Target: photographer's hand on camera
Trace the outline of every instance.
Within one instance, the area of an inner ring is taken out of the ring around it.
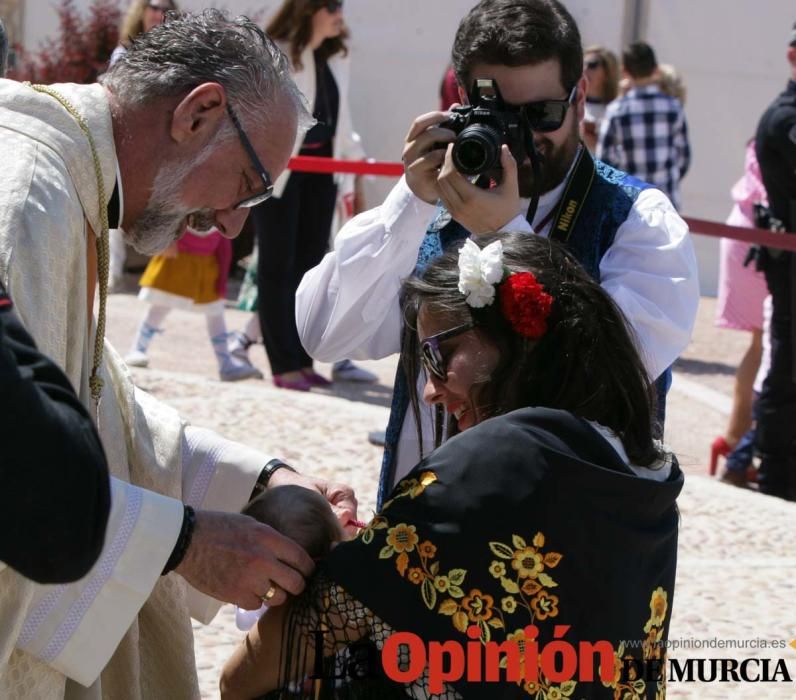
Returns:
[[[474,235],[482,235],[502,230],[520,211],[520,202],[517,169],[517,164],[508,146],[504,144],[501,148],[500,161],[502,169],[502,181],[496,186],[489,189],[482,189],[473,184],[455,168],[452,158],[452,145],[448,146],[443,165],[437,179],[440,198],[454,219]]]
[[[404,164],[406,183],[413,193],[422,200],[430,204],[436,204],[441,197],[438,182],[440,170],[444,162],[446,153],[440,144],[451,143],[457,135],[451,130],[437,126],[448,119],[450,114],[446,112],[436,111],[419,116],[413,123],[406,137],[402,158]]]

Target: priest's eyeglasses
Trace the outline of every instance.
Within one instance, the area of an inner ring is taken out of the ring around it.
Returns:
[[[243,199],[234,205],[234,209],[251,208],[269,199],[273,193],[273,184],[270,175],[259,159],[236,114],[228,103],[227,110],[231,120],[237,131],[240,140],[249,157],[254,168],[262,181],[264,187],[264,191],[250,196]]]
[[[439,347],[441,342],[466,332],[474,328],[477,325],[471,321],[426,338],[421,341],[420,347],[421,359],[427,372],[443,382],[447,381],[447,366]]]

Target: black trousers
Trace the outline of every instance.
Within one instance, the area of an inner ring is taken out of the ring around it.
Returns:
[[[336,187],[332,175],[292,172],[281,198],[271,198],[253,209],[252,216],[259,249],[258,258],[258,310],[264,343],[273,374],[281,374],[312,366],[312,360],[301,345],[295,322],[295,293],[304,274],[320,262],[327,249],[336,198]]]
[[[784,252],[776,258],[769,255],[765,265],[765,275],[773,304],[771,324],[771,366],[759,397],[755,447],[762,459],[758,477],[761,492],[796,501],[796,397],[796,381],[793,376],[794,360],[793,294],[796,277],[796,256],[792,253]]]

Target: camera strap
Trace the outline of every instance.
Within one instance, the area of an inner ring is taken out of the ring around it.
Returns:
[[[554,209],[553,219],[553,226],[548,236],[552,239],[564,243],[568,242],[592,186],[596,172],[594,161],[589,154],[587,148],[581,144],[571,176],[557,205]]]

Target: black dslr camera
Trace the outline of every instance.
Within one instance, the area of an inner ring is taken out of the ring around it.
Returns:
[[[458,171],[467,176],[493,174],[500,171],[500,154],[502,143],[508,145],[515,160],[520,163],[525,159],[526,151],[524,133],[520,111],[506,106],[496,83],[493,79],[476,79],[470,94],[470,105],[453,108],[451,118],[438,126],[454,131],[457,135],[453,146],[452,159]],[[447,143],[439,146],[446,147]]]

